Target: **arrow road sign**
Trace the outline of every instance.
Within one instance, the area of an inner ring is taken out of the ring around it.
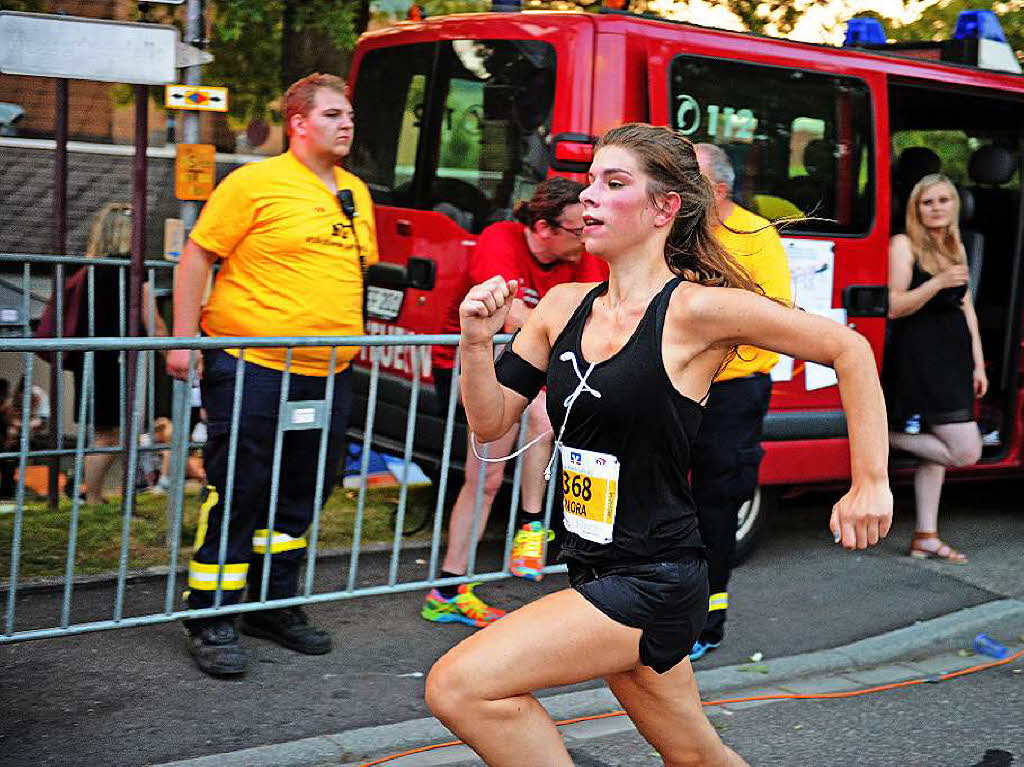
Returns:
[[[228,88],[222,87],[175,85],[165,85],[165,107],[172,108],[190,110],[226,112],[228,108]]]

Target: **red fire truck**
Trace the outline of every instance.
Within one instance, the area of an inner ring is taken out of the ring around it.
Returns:
[[[855,44],[838,47],[794,42],[619,13],[491,13],[405,22],[362,36],[354,56],[352,84],[357,126],[350,168],[368,183],[374,197],[382,260],[395,265],[389,291],[373,297],[372,333],[437,333],[448,305],[455,300],[478,233],[487,224],[508,217],[512,203],[553,172],[584,180],[596,137],[621,122],[646,121],[669,126],[696,141],[720,144],[737,168],[735,199],[772,220],[795,215],[815,217],[784,227],[798,305],[848,323],[871,342],[881,366],[886,332],[887,245],[900,223],[909,190],[921,176],[938,168],[957,183],[965,201],[962,222],[991,388],[977,410],[986,445],[980,464],[951,474],[970,478],[1024,473],[1022,445],[1021,276],[1022,216],[1020,186],[1024,124],[1024,81],[1015,58],[986,22],[946,42],[888,45],[853,35]],[[776,371],[759,492],[741,511],[740,551],[748,550],[782,489],[843,481],[849,474],[845,419],[830,371],[786,359]],[[398,443],[404,432],[411,350],[394,348],[384,358],[377,428],[381,444]],[[442,422],[427,389],[421,403],[415,455],[429,463],[439,451]]]

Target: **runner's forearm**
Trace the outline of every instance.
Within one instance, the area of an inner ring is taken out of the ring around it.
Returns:
[[[486,442],[496,439],[508,431],[509,427],[505,425],[505,395],[496,377],[494,362],[494,353],[492,344],[472,344],[463,339],[460,342],[461,373],[460,388],[469,426],[481,442]]]
[[[862,336],[851,334],[852,341],[841,351],[834,364],[838,379],[840,392],[846,416],[850,450],[852,483],[887,480],[888,448],[888,429],[885,403],[870,345]]]

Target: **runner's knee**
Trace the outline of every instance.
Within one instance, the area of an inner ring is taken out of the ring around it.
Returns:
[[[473,700],[471,680],[450,657],[450,652],[435,663],[428,675],[425,688],[425,701],[431,712],[441,721],[447,723],[453,721],[460,713],[465,714],[469,709]]]

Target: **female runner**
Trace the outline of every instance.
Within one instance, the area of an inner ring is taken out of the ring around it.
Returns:
[[[532,692],[602,677],[666,765],[737,765],[745,763],[721,741],[703,713],[688,654],[707,614],[707,574],[687,477],[691,449],[710,382],[736,344],[751,344],[835,368],[849,426],[852,488],[832,509],[830,525],[835,540],[848,549],[863,549],[888,534],[892,504],[887,475],[887,428],[884,402],[871,350],[864,338],[837,323],[782,306],[760,295],[747,274],[727,256],[712,235],[714,200],[709,182],[701,175],[691,142],[666,128],[631,123],[610,131],[599,141],[583,201],[586,250],[610,264],[608,283],[558,285],[544,297],[506,353],[494,362],[491,339],[502,327],[517,286],[497,276],[472,288],[461,306],[462,393],[469,423],[479,442],[507,433],[540,387],[548,384],[547,406],[561,460],[567,534],[562,554],[572,587],[522,607],[457,645],[436,663],[427,680],[426,701],[435,715],[491,765],[555,767],[573,764],[554,724]]]

